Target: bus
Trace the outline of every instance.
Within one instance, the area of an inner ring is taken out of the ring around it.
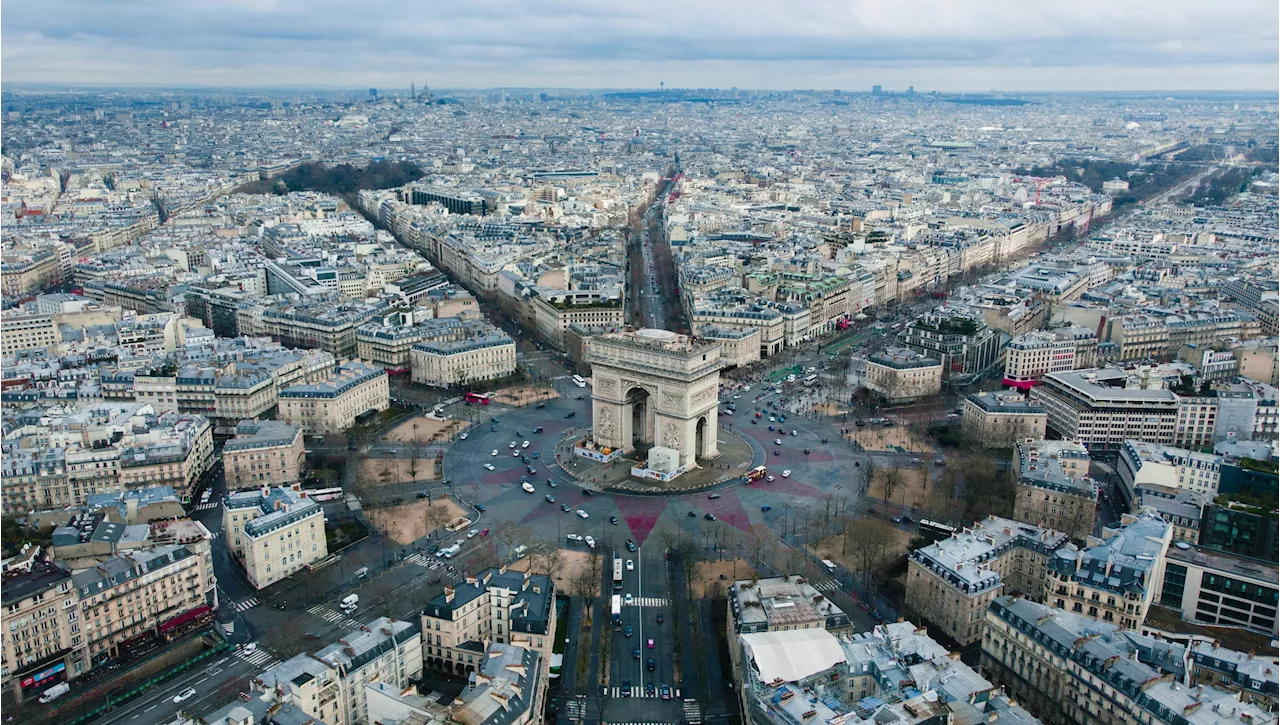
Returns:
[[[611,617],[613,625],[616,629],[621,627],[621,603],[622,599],[621,595],[616,594],[611,596]]]
[[[767,470],[765,466],[757,466],[746,474],[745,479],[746,483],[750,483],[761,480],[766,476]]]
[[[803,384],[806,386],[812,386],[817,383],[818,377],[816,374],[810,374],[803,379]]]
[[[621,591],[623,587],[622,579],[623,577],[623,562],[621,558],[613,558],[613,587],[615,591]]]
[[[572,376],[573,383],[580,388],[585,388],[587,383],[585,379],[581,376],[576,374]]]
[[[343,491],[342,487],[327,488],[306,490],[303,491],[308,497],[317,502],[323,502],[336,500],[342,497]]]
[[[918,525],[921,533],[939,539],[948,537],[957,532],[955,528],[942,523],[929,520],[921,520]]]
[[[488,394],[472,392],[467,392],[464,397],[465,401],[468,403],[487,405],[490,403],[490,397]]]

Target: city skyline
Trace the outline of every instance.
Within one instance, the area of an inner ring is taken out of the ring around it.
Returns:
[[[518,3],[426,8],[390,1],[356,15],[340,3],[240,2],[217,6],[140,2],[107,5],[69,1],[8,4],[3,33],[4,82],[104,86],[223,88],[409,86],[410,81],[451,88],[535,87],[596,88],[700,87],[774,89],[800,88],[866,90],[873,86],[945,91],[1274,90],[1280,16],[1274,3],[1242,3],[1227,14],[1203,3],[1043,4],[1030,11],[999,0],[959,7],[930,1],[891,5],[867,2],[813,6],[737,5],[731,14],[719,3],[656,4],[623,10],[571,2],[529,8]]]

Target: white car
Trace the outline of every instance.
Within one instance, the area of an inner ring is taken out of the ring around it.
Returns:
[[[793,429],[791,432],[792,437],[793,436],[797,436],[798,435],[797,431]]]
[[[466,535],[468,539],[474,538],[479,533],[479,529],[473,529],[469,531]]]
[[[773,482],[775,479],[775,477],[771,475],[768,475],[766,479],[769,482]]]
[[[585,536],[585,543],[591,548],[595,548],[596,543],[593,537],[589,536]]]
[[[589,516],[585,510],[581,509],[577,509],[576,514],[578,516],[582,519],[587,519]]]
[[[787,478],[791,475],[791,469],[787,469],[782,472],[782,477]]]
[[[572,533],[567,535],[567,539],[571,541],[580,542],[584,541],[584,536]]]
[[[463,433],[459,435],[459,439],[461,440],[465,440],[467,439],[469,434],[465,433]]]
[[[252,642],[247,644],[242,648],[242,652],[248,654],[256,651],[258,647],[257,642]]]
[[[534,493],[535,489],[533,485],[528,482],[524,482],[521,486],[523,490],[529,493]]]
[[[630,593],[625,594],[625,604],[632,605],[634,601],[633,595]]]
[[[495,449],[491,451],[491,456],[497,456],[499,453],[499,451]]]
[[[486,463],[485,465],[484,463],[484,468],[490,471],[494,471],[495,467],[491,464]]]
[[[626,571],[634,571],[634,562],[630,559],[626,559]]]
[[[516,450],[512,452],[512,456],[515,457],[519,457],[520,455],[520,451]]]
[[[515,448],[517,444],[515,441],[511,441],[510,443],[509,441],[509,449],[513,449]]]
[[[775,445],[780,445],[782,444],[782,440],[779,438],[780,439],[775,439]]]
[[[776,418],[777,417],[770,415],[768,419],[770,423],[771,422],[776,422]]]
[[[730,415],[730,416],[734,414],[734,411],[732,410],[725,410],[724,413],[726,415]]]
[[[176,695],[172,699],[172,703],[181,703],[196,695],[196,691],[193,687],[188,687]]]
[[[521,449],[527,449],[530,445],[529,441],[526,440],[521,443]]]

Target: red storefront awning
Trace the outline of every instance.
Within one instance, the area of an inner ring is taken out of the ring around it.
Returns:
[[[211,607],[207,605],[203,605],[177,616],[161,624],[158,630],[162,633],[166,632],[211,611]]]

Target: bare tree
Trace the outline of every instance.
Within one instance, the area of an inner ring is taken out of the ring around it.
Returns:
[[[897,491],[903,482],[903,478],[901,470],[895,466],[886,469],[881,477],[881,487],[886,501],[892,503],[894,491]]]
[[[383,459],[379,471],[379,478],[384,485],[389,484],[395,476],[391,461],[388,459]]]
[[[861,575],[865,586],[870,587],[876,582],[886,561],[892,546],[897,540],[897,532],[888,523],[878,519],[869,519],[859,522],[859,526],[853,527],[849,547],[857,569]]]
[[[757,570],[764,566],[767,558],[771,559],[772,552],[777,540],[777,536],[770,528],[763,524],[756,524],[751,526],[746,537],[748,550],[752,558],[752,564]]]
[[[451,516],[448,506],[441,502],[429,502],[423,517],[429,534],[435,537],[449,523]]]
[[[415,483],[417,480],[417,474],[419,466],[420,447],[415,443],[411,448],[411,454],[409,460],[409,471],[412,479]]]

